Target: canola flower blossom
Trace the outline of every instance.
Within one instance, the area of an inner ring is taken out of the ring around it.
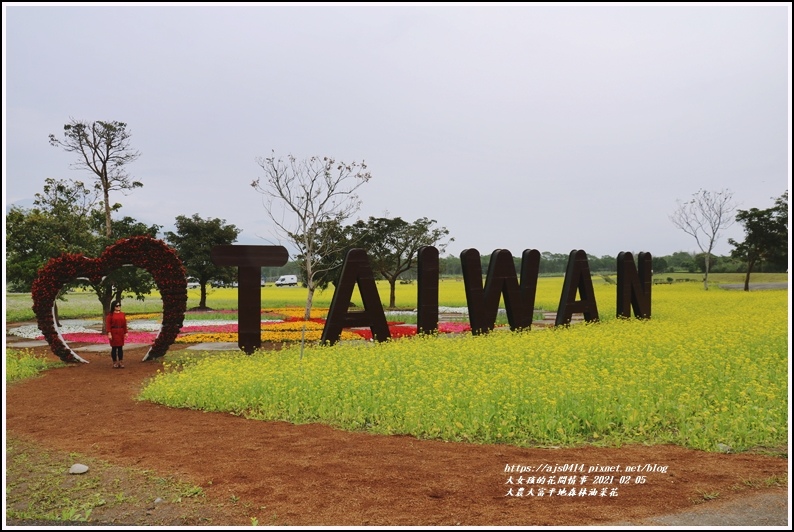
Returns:
[[[652,320],[605,318],[599,323],[517,332],[496,331],[486,335],[431,335],[385,342],[341,342],[333,346],[310,346],[300,353],[297,347],[249,355],[221,353],[167,366],[145,388],[139,398],[175,407],[228,412],[259,420],[284,420],[296,423],[320,422],[345,429],[479,443],[502,443],[521,446],[570,445],[674,444],[713,452],[725,445],[737,451],[786,444],[788,431],[788,295],[786,291],[744,292],[709,290],[690,284],[654,288],[654,312]]]

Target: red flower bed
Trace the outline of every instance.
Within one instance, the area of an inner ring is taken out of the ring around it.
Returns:
[[[417,332],[417,326],[415,325],[396,322],[388,322],[390,337],[397,338],[415,336]],[[469,324],[459,323],[442,323],[439,323],[438,333],[442,334],[466,332],[471,330]],[[368,329],[353,329],[351,331],[368,340],[372,340],[372,330]]]

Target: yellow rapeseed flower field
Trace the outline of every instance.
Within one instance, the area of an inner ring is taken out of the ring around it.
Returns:
[[[714,289],[705,292],[699,282],[654,286],[652,320],[615,319],[615,285],[594,282],[601,322],[515,333],[499,329],[485,336],[445,335],[400,339],[379,344],[365,341],[343,341],[333,346],[294,347],[272,352],[207,354],[198,360],[171,362],[181,371],[162,371],[145,387],[140,398],[178,407],[231,412],[257,419],[324,423],[353,430],[460,441],[513,444],[518,446],[647,443],[671,443],[714,452],[720,444],[739,450],[786,443],[788,430],[788,291],[743,292]],[[562,282],[540,279],[536,306],[556,307]]]

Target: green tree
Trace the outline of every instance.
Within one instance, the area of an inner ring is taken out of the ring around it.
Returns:
[[[459,258],[452,255],[445,257],[439,257],[439,265],[441,276],[452,277],[458,277],[462,276],[462,271]]]
[[[710,258],[715,245],[722,232],[734,223],[733,214],[736,209],[736,205],[732,200],[733,193],[726,189],[714,192],[701,189],[693,195],[689,201],[684,202],[677,200],[678,207],[670,217],[673,224],[694,238],[699,248],[705,255],[705,264],[704,289],[708,290],[708,278],[710,267]]]
[[[216,266],[211,259],[211,249],[217,245],[228,245],[236,242],[241,230],[221,219],[217,218],[202,219],[197,213],[190,217],[181,215],[176,217],[176,233],[170,231],[165,233],[166,240],[176,251],[183,263],[189,276],[196,278],[200,286],[200,299],[198,309],[207,310],[206,302],[207,286],[212,281],[230,282],[234,280],[233,268]]]
[[[141,154],[130,147],[130,134],[126,123],[115,121],[101,121],[89,122],[72,119],[64,127],[63,139],[59,139],[53,134],[48,135],[51,146],[62,147],[65,151],[77,154],[77,161],[73,164],[73,168],[90,171],[96,178],[96,188],[102,193],[105,218],[105,237],[110,238],[112,234],[111,212],[115,209],[110,202],[110,192],[117,190],[126,193],[134,188],[143,187],[142,183],[132,180],[126,170],[126,166],[138,158]]]
[[[670,272],[679,271],[686,271],[691,273],[695,271],[694,254],[686,251],[678,251],[667,257]]]
[[[304,318],[309,320],[314,294],[317,288],[318,270],[325,257],[338,252],[338,245],[334,242],[324,238],[321,228],[330,223],[341,224],[360,208],[360,202],[355,191],[372,177],[364,162],[347,164],[328,157],[311,157],[301,161],[289,154],[285,160],[274,155],[266,158],[258,157],[257,162],[264,172],[264,176],[253,181],[250,185],[264,196],[265,207],[279,237],[290,241],[302,258],[307,295]]]
[[[617,258],[609,255],[603,255],[600,257],[588,254],[587,256],[591,272],[602,272],[613,273],[616,269]],[[517,271],[519,271],[520,266],[517,266]]]
[[[7,278],[18,290],[29,291],[38,271],[49,259],[65,253],[82,253],[91,249],[95,238],[90,227],[90,217],[96,203],[95,195],[80,182],[47,178],[42,192],[35,195],[33,208],[25,209],[15,206],[11,207],[6,217],[6,252]]]
[[[395,298],[396,283],[400,276],[415,266],[419,248],[426,246],[438,246],[440,253],[444,251],[447,244],[455,239],[441,243],[450,233],[445,227],[433,227],[437,220],[421,218],[409,223],[400,218],[380,218],[370,217],[366,222],[358,221],[354,226],[354,231],[360,235],[359,239],[360,245],[366,249],[373,269],[390,283],[389,307],[394,308],[396,303]]]
[[[744,291],[749,291],[750,275],[757,263],[764,261],[788,263],[788,190],[776,199],[773,207],[766,209],[752,208],[748,210],[739,210],[735,219],[744,227],[745,239],[741,243],[729,238],[729,242],[734,248],[730,256],[743,260],[747,264],[744,287]]]
[[[32,283],[36,277],[37,271],[52,255],[49,250],[47,222],[46,215],[35,209],[24,209],[17,206],[11,206],[6,216],[5,260],[6,280],[14,291],[25,292],[30,292]]]
[[[563,273],[566,271],[569,255],[565,254],[546,252],[541,252],[540,273],[544,274]]]
[[[668,271],[668,265],[667,260],[663,257],[652,257],[652,269],[654,273],[659,274],[664,273]]]

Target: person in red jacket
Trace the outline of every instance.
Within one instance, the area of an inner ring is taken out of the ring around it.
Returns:
[[[127,327],[126,316],[121,310],[121,305],[120,301],[114,301],[111,306],[111,312],[107,315],[106,322],[106,328],[109,342],[111,346],[111,355],[114,368],[124,368],[123,361],[123,348],[127,332]]]

